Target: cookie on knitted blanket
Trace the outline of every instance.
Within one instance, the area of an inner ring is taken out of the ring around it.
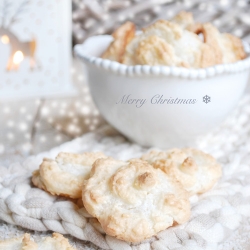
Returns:
[[[88,178],[92,165],[97,159],[102,158],[107,158],[104,154],[100,152],[86,152],[81,154],[67,153],[62,152],[58,154],[55,160],[45,158],[39,168],[39,170],[34,171],[32,179],[33,184],[38,187],[47,191],[53,195],[59,195],[72,198],[80,198],[82,193],[82,189],[83,181]]]
[[[25,234],[24,236],[17,238],[12,238],[4,241],[0,241],[0,250],[46,250],[50,249],[57,250],[76,250],[69,243],[67,239],[62,236],[62,235],[57,233],[53,233],[53,237],[47,237],[38,242],[36,242],[32,239],[31,239],[29,234]]]

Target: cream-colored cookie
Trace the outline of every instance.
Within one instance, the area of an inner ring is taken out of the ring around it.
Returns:
[[[75,250],[69,243],[67,238],[63,237],[61,234],[57,233],[53,233],[53,237],[48,237],[44,238],[41,242],[38,242],[38,250],[42,249],[46,250],[50,249],[57,250]]]
[[[67,239],[62,236],[62,235],[57,233],[53,233],[53,237],[47,237],[38,242],[33,242],[35,241],[31,239],[29,234],[26,234],[22,237],[9,239],[4,241],[0,241],[0,250],[75,250],[69,243]]]
[[[49,192],[54,195],[59,195],[68,197],[73,198],[79,198],[81,197],[83,181],[88,178],[93,162],[98,159],[107,157],[103,153],[97,152],[86,152],[81,154],[67,153],[59,153],[55,160],[45,158],[40,166],[38,170],[33,173],[32,181],[34,185]]]
[[[107,50],[103,53],[102,58],[107,59],[114,61],[121,62],[121,60],[125,51],[125,49],[127,45],[133,38],[135,34],[135,25],[131,22],[126,22],[126,23],[119,27],[112,35],[114,40],[110,45]]]
[[[183,29],[177,24],[173,23],[163,20],[158,20],[158,21],[144,29],[142,33],[138,35],[127,45],[125,53],[122,59],[122,63],[129,65],[134,65],[138,64],[145,65],[167,65],[171,63],[170,65],[174,65],[179,64],[183,61],[176,55],[175,49],[172,44],[176,39],[180,39],[182,37]],[[143,57],[143,54],[147,54],[147,56]]]
[[[228,63],[232,63],[245,58],[246,54],[240,39],[230,34],[222,34],[210,23],[203,24],[195,22],[191,12],[182,11],[174,17],[171,21],[159,20],[143,29],[140,34],[135,35],[135,26],[128,22],[123,25],[113,34],[114,40],[102,57],[108,59],[120,62],[127,65],[162,65],[182,67],[193,68],[204,68],[219,64]]]
[[[30,238],[29,234],[25,234],[23,237],[13,238],[5,240],[0,240],[0,250],[20,250],[18,249],[24,250],[28,249],[29,250],[33,248],[27,248],[27,246],[31,244],[28,243],[30,242]],[[32,245],[35,242],[31,242]]]
[[[139,43],[137,48],[136,51],[137,62],[140,64],[145,65],[153,65],[151,66],[158,65],[181,66],[185,66],[184,62],[178,57],[176,56],[174,48],[170,45],[163,39],[157,36],[153,35],[148,37],[144,39]]]
[[[210,61],[215,57],[215,62],[210,63],[205,61],[201,67],[206,67],[212,65],[212,63],[216,64],[231,63],[244,59],[246,56],[241,40],[235,36],[225,33],[220,33],[218,29],[210,23],[200,24],[202,23],[195,23],[192,13],[183,11],[174,17],[172,21],[177,23],[184,28],[197,34],[203,33],[204,43],[209,45],[209,49],[210,57],[208,61]],[[204,57],[207,58],[209,54],[205,54]],[[203,52],[207,50],[206,47]]]
[[[213,57],[209,57],[209,53],[210,47],[201,40],[198,35],[181,27],[180,25],[174,22],[170,22],[165,20],[159,20],[143,30],[143,33],[137,36],[127,45],[125,53],[122,60],[122,63],[130,65],[134,65],[138,64],[145,65],[157,65],[178,66],[190,68],[208,67],[215,64],[216,62]]]
[[[187,221],[190,215],[190,206],[187,193],[177,181],[169,177],[160,169],[156,169],[145,161],[134,159],[127,162],[106,158],[108,159],[98,159],[93,165],[89,179],[84,182],[83,191],[83,203],[88,212],[93,216],[97,218],[105,232],[110,235],[129,242],[139,242],[156,234],[160,231],[172,226],[174,222],[181,224]]]
[[[185,149],[174,149],[167,151],[152,151],[148,153],[143,155],[141,158],[152,164],[155,168],[163,170],[167,175],[173,178],[176,178],[190,194],[190,195],[199,193],[203,193],[211,189],[221,175],[221,167],[212,156],[201,151],[195,149],[187,148]]]

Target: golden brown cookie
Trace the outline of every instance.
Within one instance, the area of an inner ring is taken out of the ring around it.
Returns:
[[[135,34],[135,25],[131,22],[126,22],[126,23],[119,27],[112,35],[114,40],[110,45],[107,50],[103,53],[102,58],[107,59],[114,61],[121,62],[121,60],[125,51],[125,49],[127,45],[133,38]]]
[[[7,249],[5,250],[16,249],[22,249],[22,239],[24,238],[19,237],[21,238],[15,238],[4,240],[0,240],[0,250],[4,250]]]
[[[245,58],[246,54],[244,50],[243,45],[240,39],[230,34],[224,33],[224,34],[219,32],[217,28],[210,23],[206,23],[202,25],[201,32],[203,34],[204,38],[204,43],[210,46],[212,52],[214,57],[216,58],[216,64],[228,63],[232,63]]]
[[[30,239],[30,235],[29,234],[25,234],[25,235],[21,237],[8,239],[6,240],[0,241],[0,250],[33,250],[37,249],[36,243]]]
[[[105,232],[110,235],[129,242],[139,242],[156,234],[160,231],[172,226],[174,222],[181,224],[187,221],[190,215],[190,206],[187,193],[175,179],[168,177],[161,169],[156,169],[145,161],[134,159],[127,162],[115,160],[111,158],[105,159],[98,159],[93,165],[89,179],[84,182],[83,191],[83,203],[88,212],[93,216],[97,218]]]
[[[8,239],[9,240],[0,241],[0,250],[47,250],[51,249],[56,250],[75,250],[69,243],[67,239],[62,236],[62,235],[57,233],[53,233],[53,237],[47,237],[36,243],[31,239],[29,234],[25,234],[23,237]]]
[[[164,20],[159,20],[142,30],[143,34],[138,35],[127,45],[125,53],[121,62],[128,65],[134,65],[138,64],[143,65],[162,65],[192,68],[200,68],[203,60],[203,53],[209,49],[209,46],[202,41],[198,36],[198,35],[183,28],[177,23]]]
[[[167,151],[152,151],[146,154],[144,154],[141,158],[152,164],[155,168],[163,170],[166,174],[172,178],[176,178],[190,194],[190,195],[195,194],[203,193],[207,191],[212,188],[217,181],[221,175],[221,167],[212,156],[201,151],[196,149],[187,148],[185,149],[174,149]]]
[[[231,63],[244,59],[246,56],[242,43],[240,39],[230,34],[224,33],[220,33],[217,28],[210,23],[200,24],[202,23],[195,23],[191,12],[182,11],[176,15],[172,20],[182,26],[183,28],[198,34],[203,33],[204,43],[209,45],[209,50],[205,47],[203,50],[203,58],[201,63],[201,67],[206,67],[214,65],[214,64]],[[212,59],[215,58],[215,60]]]
[[[127,65],[151,65],[149,66],[160,65],[173,66],[191,68],[204,68],[213,66],[219,64],[232,63],[245,58],[246,54],[244,50],[243,45],[240,39],[230,34],[223,34],[219,32],[217,28],[210,23],[201,24],[194,21],[192,13],[183,11],[175,16],[171,21],[163,20],[159,20],[150,25],[142,30],[140,34],[135,35],[135,26],[131,23],[126,23],[119,28],[113,33],[114,40],[103,55],[104,58],[120,62]]]
[[[41,242],[38,243],[38,250],[42,249],[46,250],[48,249],[59,250],[76,250],[76,249],[72,247],[69,243],[67,238],[63,237],[64,236],[58,233],[53,233],[53,237],[48,237],[44,238]]]
[[[83,181],[88,178],[93,162],[98,159],[107,157],[103,153],[97,152],[86,152],[81,154],[67,153],[59,153],[55,160],[45,158],[39,168],[39,170],[33,172],[32,182],[36,186],[49,192],[54,195],[59,195],[68,197],[73,198],[79,198],[81,197]]]
[[[137,62],[142,65],[164,65],[175,66],[173,65],[183,66],[185,66],[181,64],[184,63],[175,55],[175,51],[173,47],[166,42],[165,41],[165,40],[157,36],[153,35],[148,37],[144,39],[139,43],[137,48],[136,51]]]

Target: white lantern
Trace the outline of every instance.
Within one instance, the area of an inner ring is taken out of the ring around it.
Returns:
[[[71,61],[71,1],[63,0],[0,0],[0,100],[33,97],[66,95],[73,94],[75,91],[71,83],[70,75]]]

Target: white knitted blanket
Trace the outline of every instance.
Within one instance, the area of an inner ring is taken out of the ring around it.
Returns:
[[[102,151],[108,155],[124,160],[134,157],[138,157],[148,149],[126,141],[121,135],[108,135],[111,130],[106,128],[99,132],[87,134],[79,138],[44,153],[29,158],[24,162],[14,164],[8,168],[0,167],[0,219],[10,224],[18,225],[24,228],[38,231],[42,233],[50,230],[73,236],[81,240],[93,242],[92,249],[97,249],[94,245],[102,249],[123,250],[196,250],[200,249],[223,250],[241,249],[246,250],[250,249],[250,139],[250,96],[246,95],[234,113],[224,124],[211,134],[201,138],[197,143],[197,147],[215,156],[223,167],[223,176],[215,187],[210,191],[202,195],[192,197],[192,214],[188,223],[168,229],[159,233],[156,237],[136,245],[121,241],[102,233],[79,202],[75,202],[62,198],[55,197],[31,185],[30,178],[31,174],[39,165],[44,157],[54,157],[61,151],[77,152],[90,151]],[[78,249],[91,249],[86,247]]]

